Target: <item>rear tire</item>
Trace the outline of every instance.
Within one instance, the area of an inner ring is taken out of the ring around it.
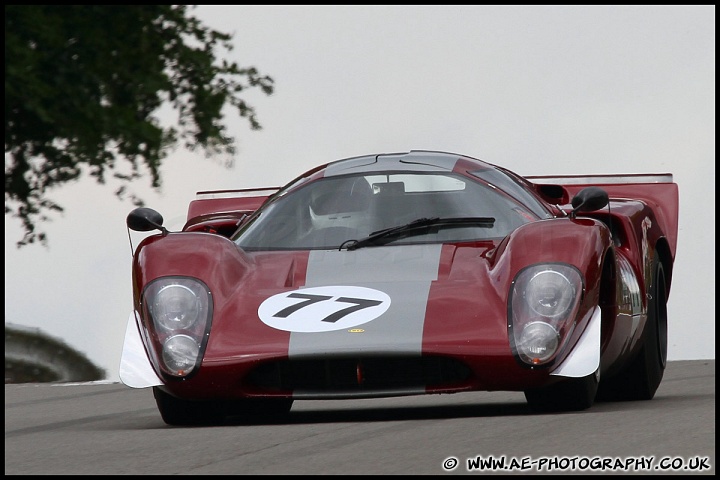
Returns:
[[[666,282],[663,265],[656,258],[655,262],[653,284],[650,289],[651,299],[648,306],[648,315],[643,336],[643,346],[631,364],[623,371],[601,383],[597,399],[604,401],[618,401],[649,400],[653,398],[662,380],[667,361],[667,305]]]

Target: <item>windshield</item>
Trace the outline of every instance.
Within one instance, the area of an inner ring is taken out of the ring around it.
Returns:
[[[465,219],[490,218],[494,221],[489,225],[476,222],[444,222],[436,228],[413,229],[411,234],[393,237],[389,245],[470,241],[504,237],[512,230],[538,217],[507,196],[481,183],[456,174],[422,173],[394,173],[328,177],[313,181],[270,202],[259,210],[253,218],[239,230],[233,240],[245,250],[336,249],[352,240],[364,239],[379,231],[404,225],[420,219]]]

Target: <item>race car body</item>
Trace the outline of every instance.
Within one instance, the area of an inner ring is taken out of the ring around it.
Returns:
[[[120,371],[121,381],[134,388],[152,387],[161,416],[169,425],[218,422],[230,416],[287,413],[295,400],[356,398],[501,390],[522,391],[532,407],[542,410],[583,410],[599,399],[651,399],[660,383],[667,358],[667,304],[677,243],[678,191],[671,174],[544,177],[524,177],[471,157],[441,152],[413,151],[348,158],[319,166],[281,188],[200,193],[189,209],[187,222],[181,232],[166,231],[160,214],[148,208],[135,209],[128,217],[129,229],[160,232],[146,237],[135,250],[132,271],[134,308],[129,320]]]

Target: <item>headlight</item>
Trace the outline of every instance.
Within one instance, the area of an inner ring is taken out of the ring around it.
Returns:
[[[515,355],[523,362],[530,365],[541,365],[550,362],[560,350],[574,327],[574,320],[583,290],[582,278],[578,270],[570,265],[560,264],[539,264],[524,269],[517,275],[510,293],[509,324],[511,346]]]
[[[201,308],[200,300],[194,291],[186,286],[179,284],[171,284],[161,288],[156,295],[153,303],[149,305],[150,311],[157,324],[162,328],[169,330],[185,329],[192,326],[199,316],[199,312]]]
[[[212,304],[210,291],[204,283],[197,279],[185,277],[162,277],[148,284],[143,294],[144,313],[147,332],[146,337],[150,346],[152,360],[160,372],[175,377],[186,377],[197,370],[202,360],[210,328],[212,313]]]
[[[570,280],[563,274],[554,270],[544,270],[535,274],[529,279],[525,288],[524,296],[529,308],[535,313],[540,316],[549,317],[557,317],[566,314],[568,310],[576,299],[576,292],[574,287]]]
[[[163,346],[162,356],[164,362],[168,369],[174,372],[178,375],[184,375],[194,369],[199,353],[199,345],[194,339],[186,335],[177,335],[167,339]]]
[[[550,324],[538,321],[530,323],[523,328],[516,345],[523,358],[527,363],[540,364],[546,361],[553,356],[557,349],[559,342],[559,334]]]

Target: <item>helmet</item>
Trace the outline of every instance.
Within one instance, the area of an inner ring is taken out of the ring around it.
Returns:
[[[309,209],[313,228],[345,227],[358,228],[362,222],[367,219],[368,210],[372,194],[372,188],[364,177],[346,177],[344,178],[330,178],[317,181],[315,185],[308,186],[312,189],[310,200]]]

